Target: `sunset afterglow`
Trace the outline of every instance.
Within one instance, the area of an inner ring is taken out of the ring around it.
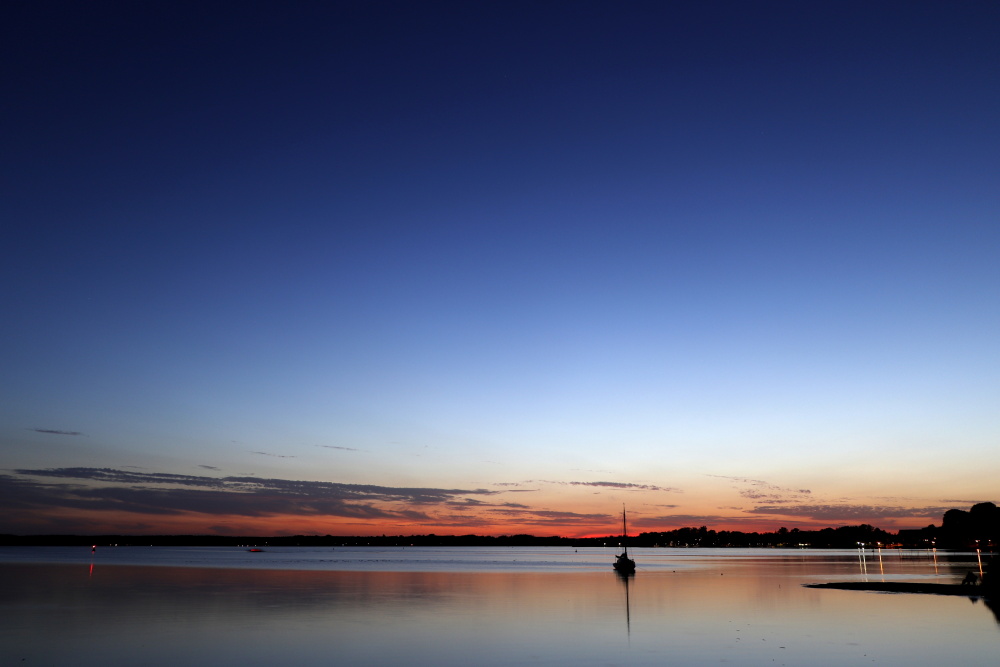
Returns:
[[[449,3],[180,4],[13,3],[0,10],[6,84],[0,353],[1,533],[293,535],[517,534],[581,536],[615,534],[624,504],[635,532],[695,526],[748,531],[870,524],[890,531],[939,523],[945,510],[998,499],[1000,238],[997,7],[981,3]]]

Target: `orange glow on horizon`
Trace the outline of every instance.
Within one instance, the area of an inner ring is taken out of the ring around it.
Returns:
[[[482,517],[470,517],[467,523],[456,521],[400,524],[390,520],[361,521],[330,517],[290,515],[255,517],[231,515],[220,516],[192,513],[158,516],[153,521],[149,515],[118,512],[87,513],[76,510],[64,510],[57,513],[22,516],[19,524],[33,527],[25,533],[33,534],[193,535],[260,536],[324,535],[337,536],[397,536],[433,534],[455,536],[468,535],[497,536],[522,534],[543,537],[557,536],[571,538],[617,538],[621,530],[610,520],[606,529],[582,528],[571,525],[541,524],[521,521],[491,522]],[[929,523],[924,519],[842,522],[836,523],[750,519],[736,519],[696,525],[667,524],[649,525],[640,519],[628,528],[631,537],[644,533],[667,532],[683,528],[697,529],[703,526],[708,530],[768,533],[783,527],[789,529],[814,530],[866,523],[891,532],[904,528],[921,528]]]

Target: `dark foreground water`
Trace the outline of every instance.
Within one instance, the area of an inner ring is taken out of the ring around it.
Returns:
[[[92,558],[89,548],[0,548],[0,662],[4,665],[98,667],[122,665],[347,666],[588,665],[996,665],[1000,654],[1000,626],[996,612],[982,600],[958,597],[810,589],[801,584],[831,581],[933,581],[952,584],[978,567],[977,554],[935,554],[924,551],[824,551],[635,549],[638,572],[626,581],[611,571],[612,549],[512,548],[405,548],[269,549],[259,554],[231,548],[187,548],[120,547],[99,549]]]

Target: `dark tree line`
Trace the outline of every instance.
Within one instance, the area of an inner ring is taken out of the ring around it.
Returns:
[[[932,545],[943,548],[971,549],[976,548],[992,548],[1000,546],[1000,509],[993,502],[984,502],[973,505],[969,510],[950,509],[944,513],[941,527],[930,525],[922,529],[900,531],[900,537],[907,543],[926,545]]]
[[[817,530],[806,530],[781,528],[774,532],[714,531],[706,528],[683,528],[670,531],[639,534],[635,542],[636,546],[689,547],[734,547],[743,548],[760,547],[803,548],[857,548],[859,544],[873,546],[878,543],[888,545],[897,542],[895,535],[866,524],[855,526],[847,526]]]
[[[1000,510],[992,501],[973,505],[970,510],[951,509],[944,513],[941,527],[931,525],[917,530],[902,530],[894,534],[867,524],[810,530],[780,528],[773,532],[716,531],[705,527],[685,527],[667,531],[645,532],[629,538],[629,547],[656,547],[748,548],[757,547],[808,548],[856,548],[861,544],[872,547],[878,544],[923,548],[931,547],[963,549],[980,547],[988,550],[1000,545]],[[618,546],[622,538],[617,535],[583,538],[518,534],[497,536],[430,534],[426,535],[366,536],[299,535],[291,536],[150,535],[146,536],[110,535],[0,535],[0,546],[32,545],[87,546],[93,545],[220,546],[296,546],[319,547],[355,546],[556,546],[583,547]]]

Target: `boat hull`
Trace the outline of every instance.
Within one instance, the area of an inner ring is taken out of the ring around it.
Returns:
[[[618,572],[622,574],[631,574],[635,572],[635,561],[623,555],[618,557],[615,563],[613,563],[613,568]]]

